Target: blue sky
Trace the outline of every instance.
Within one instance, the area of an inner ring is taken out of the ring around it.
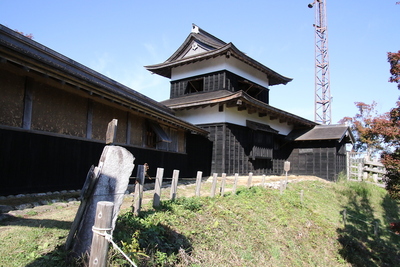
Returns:
[[[314,121],[314,24],[314,10],[306,7],[311,0],[271,1],[267,0],[229,1],[208,0],[198,1],[147,1],[125,0],[112,1],[98,0],[94,1],[84,0],[0,0],[0,23],[12,29],[33,34],[34,40],[131,88],[159,101],[169,99],[169,80],[150,73],[142,66],[162,63],[181,45],[190,32],[193,23],[226,42],[231,42],[239,49],[261,63],[283,75],[294,79],[287,85],[270,86],[270,105]],[[395,0],[327,0],[327,10],[331,92],[332,98],[332,124],[346,116],[353,116],[357,111],[353,102],[378,103],[378,110],[381,114],[393,107],[400,93],[395,85],[388,82],[390,74],[387,53],[400,51],[400,4]]]

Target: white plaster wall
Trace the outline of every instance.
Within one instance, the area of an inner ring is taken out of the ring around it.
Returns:
[[[260,71],[256,70],[248,65],[233,57],[226,58],[225,56],[221,56],[216,58],[202,61],[178,67],[172,69],[171,76],[171,81],[178,80],[203,74],[223,70],[227,70],[253,82],[265,87],[268,88],[269,82],[266,74]]]
[[[249,120],[268,125],[279,132],[279,134],[285,135],[289,134],[293,127],[293,126],[286,123],[280,123],[278,119],[274,120],[270,120],[270,118],[268,115],[264,117],[259,117],[257,113],[252,114],[248,114],[246,110],[242,111],[238,111],[236,107],[232,108],[228,108],[224,107],[224,111],[219,113],[218,109],[218,105],[213,107],[210,107],[195,109],[180,111],[176,111],[176,116],[193,124],[197,124],[216,123],[226,122],[242,126],[246,126],[246,120]]]

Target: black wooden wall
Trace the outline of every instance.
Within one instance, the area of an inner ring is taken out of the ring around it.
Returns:
[[[310,175],[315,176],[332,181],[336,181],[340,173],[346,170],[346,164],[345,143],[338,144],[334,141],[310,141],[297,144],[297,147],[294,148],[288,159],[291,163],[291,168],[290,173],[298,175]]]
[[[74,189],[81,189],[91,164],[97,166],[105,143],[49,135],[39,134],[21,130],[0,129],[0,195],[4,195]],[[179,153],[125,146],[135,157],[135,168],[132,173],[135,177],[137,165],[148,163],[150,167],[149,175],[155,177],[157,167],[164,167],[164,177],[171,177],[174,169],[180,170],[180,177],[195,177],[197,171],[202,171],[205,176],[210,174],[211,150],[210,141],[204,137],[187,133],[187,153]]]
[[[211,171],[213,173],[225,173],[228,175],[232,175],[238,173],[242,175],[247,175],[250,171],[257,175],[268,174],[282,174],[284,160],[274,157],[270,159],[252,159],[250,156],[250,152],[254,144],[252,130],[246,127],[225,123],[219,123],[217,124],[211,124],[197,125],[200,127],[210,132],[209,138],[213,143]]]
[[[221,90],[226,90],[234,92],[241,90],[243,90],[256,99],[268,104],[269,102],[269,89],[260,86],[253,83],[253,86],[250,86],[250,82],[243,78],[235,74],[228,71],[220,71],[197,76],[171,82],[170,99],[175,98],[183,96],[186,94],[186,89],[189,81],[194,80],[203,79],[203,92],[207,92]],[[249,90],[246,89],[250,87],[255,87]],[[242,82],[246,81],[246,83]],[[262,90],[259,88],[263,88]]]

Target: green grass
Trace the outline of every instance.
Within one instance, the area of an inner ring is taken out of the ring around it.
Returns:
[[[366,183],[344,182],[335,184],[312,181],[293,184],[281,195],[279,190],[264,189],[260,187],[240,188],[235,195],[228,195],[221,197],[181,198],[174,202],[164,201],[159,209],[153,210],[149,205],[139,217],[135,217],[128,213],[120,217],[119,226],[115,233],[116,238],[123,241],[122,245],[127,253],[143,266],[331,266],[394,266],[400,264],[398,243],[400,238],[387,229],[389,222],[399,220],[397,203],[389,198],[384,189]],[[344,227],[341,213],[343,209],[347,209],[348,219]],[[373,223],[379,222],[379,236],[374,235]],[[303,202],[300,201],[300,190],[304,192]],[[117,262],[122,260],[113,259]]]
[[[184,192],[178,190],[178,198],[174,201],[163,200],[157,209],[152,208],[152,203],[146,204],[137,218],[127,211],[120,215],[114,235],[114,239],[123,250],[140,266],[319,266],[400,266],[399,243],[400,237],[391,232],[387,227],[390,222],[399,221],[398,203],[389,198],[385,190],[367,183],[349,182],[327,183],[319,181],[307,181],[290,184],[283,194],[278,190],[255,187],[249,188],[239,187],[235,195],[227,192],[224,197],[209,198],[207,192],[201,197],[182,197]],[[0,258],[0,266],[65,266],[64,260],[66,255],[59,246],[64,242],[69,223],[57,221],[51,226],[43,227],[30,225],[30,223],[13,225],[11,220],[0,225],[0,255],[7,255]],[[109,266],[129,266],[122,256],[114,250],[110,249]],[[346,208],[347,220],[346,226],[342,219],[342,212]],[[377,222],[379,227],[378,236],[374,235],[374,226]],[[194,193],[194,187],[188,186],[185,191]],[[169,197],[169,191],[162,194],[162,200]],[[300,196],[301,189],[304,193],[302,202]],[[26,233],[20,238],[17,233]],[[210,185],[205,183],[204,188]]]

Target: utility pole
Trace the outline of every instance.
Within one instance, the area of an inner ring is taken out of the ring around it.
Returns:
[[[331,124],[331,104],[332,100],[330,92],[330,80],[329,65],[328,40],[326,14],[326,0],[316,0],[312,3],[308,4],[309,9],[315,7],[315,24],[313,25],[315,29],[315,112],[314,121],[323,124]]]

